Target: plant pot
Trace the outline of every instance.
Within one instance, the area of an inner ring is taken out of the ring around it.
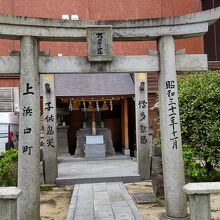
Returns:
[[[161,148],[161,147],[156,145],[152,145],[152,155],[158,157],[162,157]]]
[[[164,185],[163,178],[162,161],[162,157],[154,156],[152,156],[152,166],[151,177],[153,189],[155,194],[158,199],[164,199]]]

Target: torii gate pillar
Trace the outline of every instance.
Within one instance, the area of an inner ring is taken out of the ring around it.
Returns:
[[[185,184],[184,169],[182,150],[181,135],[179,113],[178,96],[177,87],[176,68],[176,64],[174,38],[171,36],[164,36],[159,39],[158,47],[160,55],[160,63],[159,86],[159,93],[160,115],[160,125],[161,141],[163,164],[164,186],[166,206],[166,215],[162,215],[160,219],[174,219],[178,218],[184,219],[188,219],[187,208],[186,196],[182,188]]]
[[[36,220],[40,220],[40,186],[40,102],[39,85],[38,62],[38,43],[36,38],[28,36],[23,36],[21,40],[21,51],[20,74],[20,81],[21,79],[20,87],[20,107],[19,130],[19,147],[18,152],[19,156],[18,165],[18,187],[22,190],[22,194],[18,200],[18,220],[29,220],[31,219]]]

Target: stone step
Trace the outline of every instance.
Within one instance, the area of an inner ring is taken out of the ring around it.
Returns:
[[[75,162],[80,161],[97,160],[126,160],[131,159],[135,161],[136,161],[136,158],[131,158],[130,156],[126,156],[120,153],[120,154],[115,153],[117,154],[113,156],[108,156],[104,158],[97,158],[91,159],[87,159],[83,157],[75,157],[68,154],[66,154],[58,155],[58,162]]]
[[[128,176],[120,176],[114,177],[109,176],[103,177],[78,178],[70,177],[58,177],[56,180],[56,184],[59,185],[71,185],[80,184],[93,183],[110,182],[119,182],[128,183],[137,182],[141,181],[140,175],[136,174],[138,175]]]
[[[140,176],[137,171],[137,165],[136,161],[130,158],[131,159],[114,160],[116,159],[90,160],[79,160],[77,159],[72,161],[68,161],[62,160],[64,161],[58,163],[58,177],[56,180],[57,184],[62,185],[76,184],[87,183],[112,182],[124,182],[126,183],[140,181]]]

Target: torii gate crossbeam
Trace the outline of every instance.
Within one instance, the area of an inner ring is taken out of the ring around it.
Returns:
[[[58,57],[39,57],[38,60],[39,74],[57,74],[90,73],[123,73],[154,72],[160,72],[159,61],[159,55],[143,55],[141,56],[123,56],[113,57],[112,62],[104,63],[101,62],[97,63],[92,63],[88,61],[87,57],[70,57],[72,56],[64,57],[66,56]],[[203,54],[184,54],[182,55],[176,55],[176,67],[177,71],[183,72],[192,71],[200,71],[207,70],[208,66],[207,55]],[[0,74],[20,74],[20,56],[12,56],[10,57],[0,57]]]

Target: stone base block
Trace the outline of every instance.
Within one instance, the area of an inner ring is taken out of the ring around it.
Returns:
[[[164,186],[163,177],[162,162],[162,158],[160,157],[151,156],[151,173],[151,177],[153,189],[155,194],[158,199],[164,199]]]
[[[85,144],[85,158],[89,159],[92,158],[104,158],[106,157],[106,153],[105,144]]]
[[[68,144],[68,139],[67,134],[68,130],[68,126],[58,126],[57,129],[57,150],[58,154],[62,154],[69,153]]]
[[[130,156],[130,149],[128,149],[122,148],[122,151],[125,156]]]
[[[186,215],[188,216],[182,218],[180,217],[181,218],[170,217],[165,214],[167,213],[162,213],[160,216],[160,220],[189,220],[190,219],[190,215]]]
[[[86,136],[90,136],[91,134],[91,129],[89,128],[85,128],[83,129],[79,129],[76,134],[77,140],[77,144],[75,153],[75,157],[84,157],[85,155],[84,149],[85,145],[84,145],[86,141]],[[106,128],[98,128],[96,129],[97,135],[103,135],[104,137],[104,141],[106,148],[106,154],[107,156],[111,156],[115,155],[115,151],[113,145],[111,133],[111,130]]]

